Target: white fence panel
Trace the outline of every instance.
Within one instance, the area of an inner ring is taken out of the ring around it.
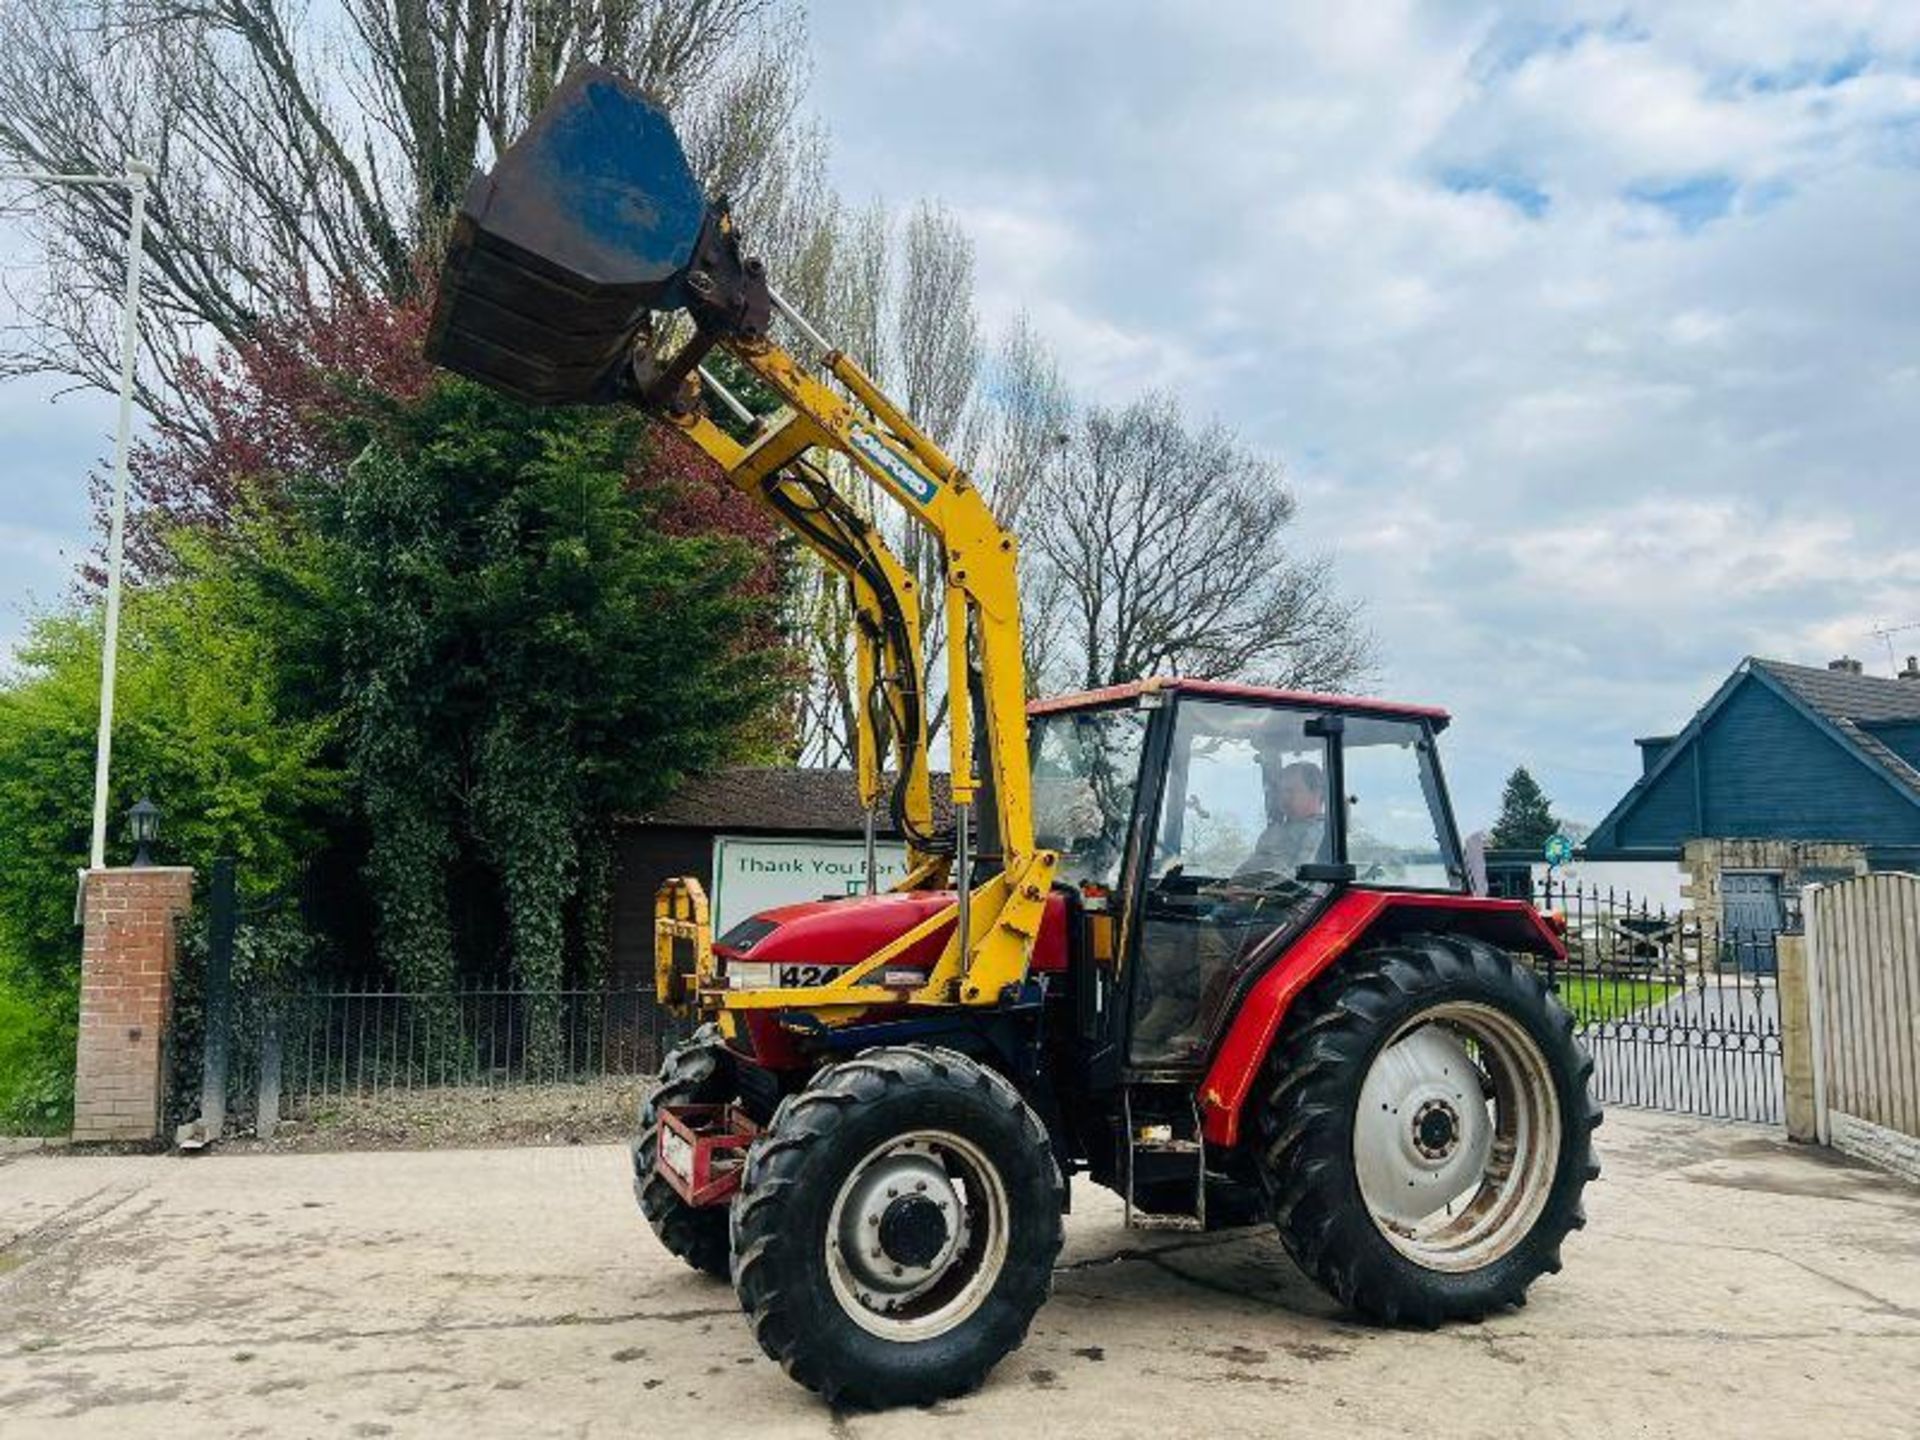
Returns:
[[[1808,975],[1812,1021],[1816,1123],[1820,1139],[1920,1178],[1920,875],[1879,872],[1812,889],[1807,896]]]

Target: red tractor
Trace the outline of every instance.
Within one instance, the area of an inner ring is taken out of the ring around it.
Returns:
[[[1446,714],[1428,707],[1200,681],[1152,680],[1026,705],[1014,544],[969,479],[859,367],[774,294],[725,211],[695,185],[664,112],[614,75],[585,67],[467,197],[441,287],[429,352],[446,365],[530,401],[634,403],[678,426],[846,581],[860,620],[858,780],[869,810],[868,894],[768,910],[713,938],[698,883],[673,881],[661,893],[656,937],[659,998],[705,1021],[670,1056],[642,1109],[633,1155],[640,1208],[666,1247],[697,1269],[732,1280],[762,1347],[802,1384],[846,1404],[915,1404],[968,1392],[1021,1340],[1050,1286],[1073,1176],[1118,1192],[1131,1225],[1200,1229],[1270,1220],[1293,1258],[1345,1305],[1376,1321],[1427,1326],[1518,1305],[1582,1220],[1581,1191],[1594,1174],[1590,1064],[1536,963],[1565,957],[1554,927],[1526,904],[1471,895],[1436,747]],[[953,825],[936,829],[929,790],[918,595],[832,466],[897,501],[940,542],[945,558]],[[908,843],[911,873],[890,893],[873,887],[873,815],[885,802]],[[705,363],[718,352],[775,407],[755,411]],[[773,338],[776,315],[815,356],[804,364]]]

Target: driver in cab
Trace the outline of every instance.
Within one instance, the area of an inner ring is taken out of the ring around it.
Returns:
[[[1287,760],[1283,754],[1262,748],[1259,754],[1263,780],[1265,806],[1269,821],[1246,860],[1235,871],[1236,878],[1266,873],[1292,879],[1298,866],[1321,859],[1326,841],[1325,773],[1319,764],[1306,760]]]

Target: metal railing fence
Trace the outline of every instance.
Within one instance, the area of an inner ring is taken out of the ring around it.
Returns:
[[[310,1111],[316,1102],[444,1087],[498,1087],[567,1083],[653,1073],[668,1042],[668,1026],[649,988],[538,990],[501,986],[442,994],[361,989],[312,991],[282,996],[263,1032],[263,1069],[278,1068],[281,1115]]]
[[[229,876],[190,1026],[181,1033],[191,1050],[175,1067],[175,1118],[219,1112],[214,1090],[224,1091],[227,1127],[270,1133],[280,1119],[306,1117],[325,1107],[423,1092],[564,1085],[652,1074],[684,1027],[660,1009],[650,987],[539,989],[501,982],[436,993],[337,985],[292,986],[265,961],[247,959],[249,925],[264,926],[273,912],[234,911]],[[1689,912],[1668,912],[1625,893],[1546,883],[1535,901],[1564,917],[1568,958],[1544,967],[1593,1059],[1595,1098],[1604,1103],[1763,1123],[1784,1120],[1782,1041],[1772,932],[1722,932]]]

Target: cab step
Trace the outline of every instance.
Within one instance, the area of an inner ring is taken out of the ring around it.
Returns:
[[[1127,1088],[1122,1097],[1125,1225],[1130,1229],[1196,1232],[1206,1229],[1206,1181],[1205,1150],[1198,1109],[1190,1095],[1182,1097],[1182,1104],[1170,1113],[1164,1090],[1148,1102],[1151,1108],[1136,1111],[1134,1087]],[[1152,1172],[1152,1180],[1162,1187],[1181,1182],[1181,1194],[1192,1197],[1190,1208],[1172,1211],[1146,1210],[1138,1203],[1143,1170]]]

